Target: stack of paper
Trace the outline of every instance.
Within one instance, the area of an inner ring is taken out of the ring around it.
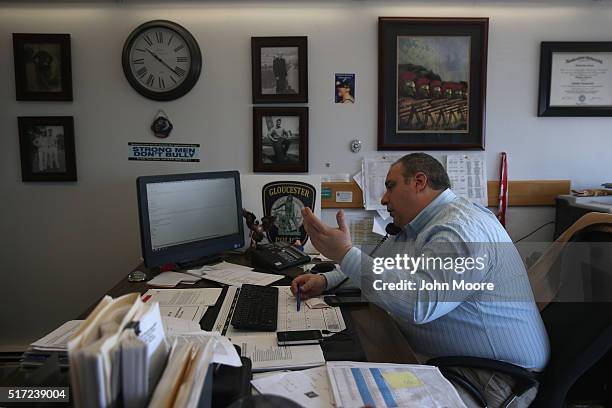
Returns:
[[[206,265],[198,269],[188,270],[187,273],[195,276],[219,283],[231,286],[240,286],[243,284],[248,284],[266,286],[283,278],[283,275],[278,275],[255,272],[250,268],[241,265],[233,264],[226,262],[222,262],[214,265]]]
[[[295,369],[319,366],[325,364],[325,360],[320,345],[278,346],[276,336],[257,336],[231,337],[232,342],[241,347],[241,356],[251,358],[253,371],[265,371],[280,370],[288,368]]]
[[[40,339],[31,344],[31,348],[35,350],[46,351],[66,351],[68,341],[78,330],[83,320],[73,320],[66,322],[59,327]]]
[[[297,371],[284,372],[260,377],[250,382],[259,393],[277,395],[287,398],[306,408],[324,408],[331,407],[333,402],[327,371],[325,367],[317,367],[315,368]]]
[[[327,368],[336,408],[347,408],[368,406],[373,407],[409,406],[422,407],[466,407],[451,383],[443,377],[437,367],[420,365],[369,363],[347,362],[328,362]]]
[[[199,322],[202,318],[206,311],[208,306],[214,305],[222,292],[222,288],[199,288],[195,289],[149,289],[143,296],[143,302],[154,301],[159,302],[161,315],[165,317],[174,317]]]
[[[181,283],[186,284],[193,284],[201,280],[201,277],[197,277],[189,274],[169,271],[170,272],[163,272],[159,274],[155,277],[147,282],[149,286],[165,288],[172,288],[176,286]]]

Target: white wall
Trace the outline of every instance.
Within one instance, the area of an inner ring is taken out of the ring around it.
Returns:
[[[1,239],[0,345],[19,345],[31,340],[77,314],[103,294],[140,260],[134,180],[138,175],[228,169],[251,172],[251,117],[250,36],[307,35],[309,57],[310,173],[353,173],[359,169],[359,157],[348,150],[348,142],[355,137],[364,141],[363,153],[376,150],[377,74],[377,16],[486,16],[490,18],[486,137],[489,180],[496,178],[499,151],[509,152],[510,179],[572,179],[575,187],[592,187],[610,179],[611,118],[536,118],[540,40],[610,40],[611,2],[582,0],[563,2],[491,2],[475,1],[417,2],[335,1],[307,3],[291,2],[212,2],[163,5],[155,3],[0,4],[0,122],[2,126],[0,172],[2,198],[0,215]],[[177,101],[159,103],[145,99],[130,88],[121,69],[121,49],[128,34],[140,23],[159,18],[174,20],[192,31],[203,53],[204,71],[193,91]],[[13,32],[71,33],[74,102],[15,102],[12,41]],[[78,183],[21,183],[17,116],[40,116],[73,115],[75,122]],[[202,143],[200,164],[127,162],[127,141],[153,141],[148,128],[159,107],[165,109],[175,126],[170,142]],[[333,72],[356,72],[357,103],[353,106],[333,105]],[[553,218],[553,210],[510,211],[511,233],[516,237]]]

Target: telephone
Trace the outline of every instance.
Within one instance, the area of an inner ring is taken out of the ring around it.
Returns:
[[[274,242],[276,243],[262,244],[258,244],[256,248],[252,251],[252,258],[251,260],[253,265],[267,270],[279,271],[286,268],[303,264],[310,262],[311,258],[303,252],[294,246],[283,242]]]

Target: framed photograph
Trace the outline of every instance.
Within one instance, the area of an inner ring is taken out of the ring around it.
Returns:
[[[75,146],[73,117],[52,116],[54,117],[18,117],[18,122],[20,145],[22,176],[23,181],[77,181],[76,169]]]
[[[379,81],[378,150],[457,150],[484,149],[485,105],[488,29],[488,18],[419,18],[379,17]]]
[[[72,88],[70,34],[25,34],[13,33],[15,75],[16,91],[16,99],[20,101],[73,101]]]
[[[566,116],[570,117],[591,116],[612,116],[612,42],[541,42],[541,48],[538,116]]]
[[[253,103],[308,103],[307,52],[307,36],[299,37],[251,37],[252,65],[252,91]]]
[[[254,152],[253,156],[254,172],[308,172],[308,107],[271,107],[267,108],[253,107],[253,142]]]

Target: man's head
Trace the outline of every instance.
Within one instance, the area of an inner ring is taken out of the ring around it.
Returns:
[[[343,80],[341,81],[337,81],[336,84],[337,93],[338,97],[343,98],[346,96],[350,96],[351,88],[350,90],[350,85],[347,80]]]
[[[276,126],[277,128],[281,127],[281,118],[278,118],[276,121]]]
[[[434,157],[424,153],[412,153],[404,156],[394,163],[389,170],[385,182],[386,190],[381,200],[382,204],[386,206],[393,218],[396,226],[402,227],[410,222],[430,203],[443,191],[450,187],[450,181],[444,168]]]

